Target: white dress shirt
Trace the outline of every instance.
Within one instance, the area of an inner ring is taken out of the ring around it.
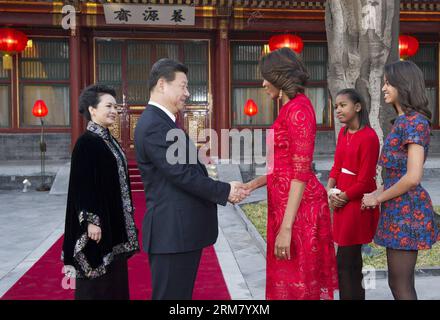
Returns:
[[[166,113],[171,119],[174,122],[176,122],[176,116],[169,111],[168,109],[158,103],[151,100],[147,103],[150,105],[152,105],[160,109]]]

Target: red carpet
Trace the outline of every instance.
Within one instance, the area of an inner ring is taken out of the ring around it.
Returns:
[[[67,290],[62,287],[63,275],[62,273],[63,265],[60,259],[63,236],[14,284],[14,286],[0,299],[5,300],[73,300],[73,290]],[[229,300],[230,296],[226,285],[213,247],[209,247],[204,250],[201,261],[193,295],[193,299],[198,300]],[[129,272],[130,296],[132,300],[145,300],[151,298],[150,271],[148,265],[148,259],[146,254],[142,252],[129,259]],[[135,219],[137,227],[141,232],[141,224],[143,215],[145,211],[145,205],[144,194],[141,192],[134,192],[133,199],[136,209]]]

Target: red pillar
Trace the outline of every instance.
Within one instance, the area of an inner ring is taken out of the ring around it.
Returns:
[[[229,44],[228,19],[223,19],[219,21],[219,27],[217,32],[216,45],[216,62],[215,66],[216,82],[215,92],[216,96],[214,108],[214,112],[216,128],[219,138],[221,137],[221,129],[230,129],[231,124],[230,121],[230,74],[230,53]],[[225,155],[219,154],[219,158],[223,158]]]
[[[72,149],[81,133],[82,121],[81,116],[78,110],[78,104],[80,92],[81,70],[81,61],[80,57],[81,53],[81,44],[79,32],[79,29],[71,29],[69,41],[70,75],[70,106],[71,128],[71,149]]]

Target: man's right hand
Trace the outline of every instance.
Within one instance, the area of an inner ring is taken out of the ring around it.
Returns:
[[[230,193],[228,199],[231,203],[235,204],[242,201],[244,199],[250,194],[250,190],[246,189],[243,183],[236,181],[232,181],[231,183],[230,181],[231,188]]]

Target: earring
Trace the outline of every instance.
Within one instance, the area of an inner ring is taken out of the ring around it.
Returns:
[[[278,99],[282,99],[283,93],[282,89],[280,89],[278,97]]]

